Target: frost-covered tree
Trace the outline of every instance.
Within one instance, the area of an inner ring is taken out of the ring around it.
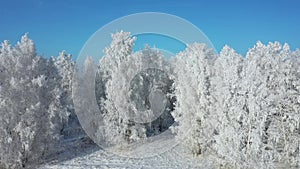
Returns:
[[[277,106],[279,106],[281,92],[277,90],[283,77],[281,73],[283,62],[285,58],[282,58],[280,54],[281,47],[279,43],[270,44],[266,46],[259,42],[254,48],[248,51],[245,62],[244,71],[243,87],[246,92],[246,100],[245,109],[247,114],[244,118],[245,120],[243,124],[245,128],[246,137],[244,138],[245,146],[242,152],[245,157],[244,164],[252,166],[255,165],[259,168],[274,165],[274,162],[278,162],[280,155],[278,153],[279,149],[270,142],[269,138],[276,137],[285,133],[279,134],[282,132],[279,123],[271,127],[271,125],[283,114],[279,114]],[[276,130],[276,132],[272,133],[270,132]],[[274,142],[279,143],[278,140]]]
[[[167,112],[162,114],[166,117],[161,117],[155,122],[150,124],[155,118],[155,110],[149,107],[163,107],[166,105],[157,105],[156,99],[151,99],[151,96],[155,97],[160,96],[160,99],[168,106],[170,106],[169,99],[167,96],[167,86],[171,84],[169,77],[165,73],[169,72],[170,67],[159,52],[148,47],[141,52],[132,53],[132,48],[134,44],[135,37],[131,37],[129,32],[119,32],[112,35],[112,42],[110,46],[105,49],[105,56],[100,60],[96,80],[96,95],[100,109],[103,115],[104,124],[105,128],[103,132],[107,142],[113,144],[136,141],[145,138],[150,135],[159,128],[157,123],[168,123],[165,118],[170,120],[170,114],[168,117]],[[168,128],[165,126],[159,129]]]
[[[66,51],[61,51],[57,57],[53,57],[51,58],[53,61],[58,72],[60,77],[61,77],[60,84],[63,91],[61,98],[62,103],[64,107],[64,108],[69,115],[68,122],[67,124],[64,124],[63,135],[66,137],[80,137],[85,136],[85,134],[81,127],[77,117],[75,113],[75,110],[72,95],[72,88],[73,84],[72,84],[75,66],[75,62],[72,58],[72,55],[66,53]]]
[[[173,64],[175,80],[174,81],[175,95],[177,100],[175,109],[172,113],[173,116],[178,125],[173,128],[173,130],[177,135],[177,139],[182,139],[192,152],[194,155],[202,154],[209,150],[213,141],[212,137],[214,133],[215,124],[214,119],[213,105],[214,101],[212,96],[211,79],[213,74],[212,67],[216,57],[212,49],[207,49],[205,45],[194,43],[196,44],[189,45],[186,50],[178,54]]]
[[[243,58],[227,45],[222,50],[214,65],[215,74],[213,78],[212,83],[214,87],[213,96],[216,100],[213,104],[216,109],[214,113],[217,120],[216,127],[216,134],[214,137],[215,143],[213,146],[218,155],[226,158],[226,163],[232,165],[246,158],[240,153],[245,143],[244,139],[246,136],[245,130],[243,124],[245,118],[244,118],[247,113],[244,106],[245,104],[245,93],[242,89],[243,69]]]
[[[132,47],[133,47],[135,38],[131,38],[130,33],[121,31],[121,32],[112,35],[112,41],[110,46],[105,49],[105,55],[100,61],[98,71],[98,75],[102,75],[101,76],[99,81],[105,83],[104,86],[99,89],[97,89],[98,84],[96,84],[96,91],[103,93],[97,93],[98,97],[102,95],[98,101],[102,102],[99,105],[101,110],[103,114],[103,120],[105,128],[102,134],[108,143],[115,144],[123,142],[125,140],[129,141],[131,136],[134,132],[138,133],[135,129],[131,130],[130,128],[134,128],[135,126],[127,114],[128,110],[129,101],[126,96],[127,96],[126,83],[129,83],[128,78],[131,75],[132,69],[123,63],[127,62],[128,64],[129,57],[132,53]],[[139,134],[143,136],[143,132]],[[106,89],[104,91],[100,89]],[[143,128],[139,129],[143,131]],[[121,86],[124,84],[126,86]]]
[[[133,78],[131,78],[130,84],[129,96],[130,100],[133,104],[131,109],[135,110],[135,121],[143,124],[146,128],[146,133],[147,137],[155,136],[160,134],[167,130],[174,123],[174,119],[170,112],[174,110],[174,103],[176,99],[173,95],[174,92],[172,87],[173,83],[173,79],[171,79],[171,72],[169,63],[165,60],[163,58],[162,54],[156,49],[152,49],[148,46],[146,46],[139,55],[134,55],[130,62],[135,62],[141,65],[136,71],[137,72]]]
[[[289,47],[286,43],[283,47],[277,42],[275,43],[270,43],[266,46],[265,55],[273,58],[273,61],[270,70],[274,70],[266,77],[267,81],[267,87],[271,92],[268,101],[270,105],[267,109],[272,112],[269,113],[265,122],[264,129],[263,143],[266,150],[265,153],[268,161],[279,163],[283,167],[299,167],[300,165],[300,127],[300,105],[298,100],[300,95],[299,90],[300,83],[299,76],[300,78],[299,69],[299,53],[290,51]]]
[[[72,81],[74,69],[75,63],[72,59],[72,55],[66,53],[66,51],[63,51],[59,53],[59,54],[56,58],[52,57],[52,61],[53,60],[55,65],[57,68],[59,73],[62,78],[61,83],[62,88],[69,94],[67,95],[71,95],[72,87]]]
[[[101,111],[99,112],[95,98],[95,81],[96,69],[96,65],[94,61],[91,57],[87,57],[84,62],[83,67],[83,71],[81,75],[78,71],[78,74],[74,74],[79,77],[74,79],[79,79],[78,83],[77,81],[73,81],[73,83],[77,83],[74,87],[74,92],[78,91],[79,90],[77,89],[82,90],[77,93],[79,94],[74,93],[75,98],[74,96],[75,101],[79,99],[80,101],[79,107],[77,102],[76,112],[79,119],[82,125],[82,126],[90,137],[94,139],[97,143],[101,143],[105,141],[105,136],[104,138],[102,134],[103,130],[103,127],[99,125],[103,125],[103,119],[101,115]],[[79,86],[77,85],[81,86],[83,87],[77,87]]]
[[[290,167],[295,167],[299,166],[299,145],[300,141],[299,132],[299,104],[297,100],[299,93],[297,86],[299,82],[299,69],[296,65],[300,62],[296,59],[292,59],[296,54],[292,55],[287,45],[282,46],[278,43],[270,43],[266,46],[258,42],[254,48],[249,50],[245,59],[237,93],[233,96],[235,104],[229,106],[229,111],[226,100],[218,100],[218,106],[225,105],[225,109],[217,112],[221,124],[218,130],[218,134],[215,141],[216,152],[225,159],[225,163],[231,167],[242,168],[261,168]],[[237,71],[240,64],[232,58],[232,63]],[[229,93],[222,96],[225,98],[232,98]],[[232,77],[238,74],[236,71],[231,71]],[[232,70],[230,66],[227,66],[228,70]],[[219,93],[216,97],[222,97]],[[232,52],[231,56],[237,55]],[[222,50],[220,58],[224,52]],[[233,88],[235,84],[231,84]],[[224,83],[229,83],[228,80]]]
[[[216,100],[214,104],[216,117],[218,119],[218,123],[216,123],[216,133],[215,137],[216,141],[216,151],[220,154],[225,154],[233,158],[237,158],[241,155],[232,149],[240,149],[235,143],[240,141],[242,137],[243,133],[237,132],[240,128],[240,120],[239,116],[243,111],[243,97],[241,89],[241,76],[242,70],[243,58],[239,55],[232,49],[228,46],[225,46],[222,50],[214,65],[215,75],[212,79],[212,83],[214,87],[213,96]],[[223,146],[229,144],[231,146]],[[221,144],[218,142],[222,142]]]
[[[45,59],[37,55],[33,41],[29,39],[27,33],[15,47],[11,47],[7,40],[2,45],[0,55],[0,75],[1,79],[0,84],[0,168],[20,168],[37,162],[52,150],[56,140],[60,139],[60,131],[66,118],[62,106],[60,99],[62,92],[59,83],[60,77],[57,72],[53,62]]]

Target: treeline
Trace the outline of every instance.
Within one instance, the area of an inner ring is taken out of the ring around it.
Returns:
[[[247,52],[246,57],[243,57],[226,45],[218,56],[201,44],[195,44],[188,46],[186,50],[177,55],[173,64],[175,81],[175,93],[177,98],[176,109],[172,113],[175,120],[179,125],[173,129],[179,139],[183,139],[194,154],[199,155],[216,155],[221,166],[228,168],[296,168],[300,166],[300,50],[291,51],[287,44],[282,46],[277,42],[264,45],[260,42]]]
[[[70,125],[68,118],[75,117],[73,99],[78,103],[86,104],[90,96],[95,96],[100,112],[93,112],[83,106],[79,106],[78,114],[82,113],[83,117],[91,118],[90,128],[93,133],[88,133],[97,144],[104,142],[108,145],[116,145],[133,142],[160,134],[170,128],[179,140],[183,141],[193,154],[201,156],[214,156],[218,165],[227,168],[272,168],[281,167],[288,168],[300,166],[300,50],[291,51],[287,43],[283,46],[276,42],[265,45],[259,42],[243,57],[226,45],[219,54],[215,54],[212,49],[208,49],[204,44],[191,44],[183,51],[170,60],[166,60],[159,51],[147,47],[140,52],[132,52],[135,39],[127,32],[119,32],[112,35],[112,44],[105,49],[105,56],[97,63],[88,57],[83,66],[83,76],[89,78],[94,78],[95,85],[91,85],[91,81],[87,80],[77,81],[83,84],[72,84],[75,64],[70,55],[63,52],[56,58],[46,59],[37,55],[33,42],[25,35],[17,45],[13,47],[6,41],[2,43],[0,51],[0,168],[22,168],[42,159],[57,149],[59,141],[64,137],[64,132]],[[76,98],[72,98],[72,93],[79,86],[96,87],[88,90],[80,89],[82,93]],[[159,117],[153,117],[157,112],[161,113]]]

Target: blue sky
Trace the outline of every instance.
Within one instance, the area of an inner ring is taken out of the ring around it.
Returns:
[[[1,7],[0,14],[0,41],[7,39],[14,44],[24,33],[29,32],[29,36],[33,39],[36,44],[39,54],[46,56],[57,55],[59,51],[64,49],[69,53],[76,57],[84,44],[93,33],[106,24],[113,20],[126,15],[141,12],[163,12],[179,16],[191,22],[203,31],[211,41],[218,52],[226,44],[232,47],[238,52],[243,54],[259,40],[265,43],[269,41],[278,41],[282,43],[287,42],[293,49],[300,48],[300,1],[294,0],[254,0],[250,1],[214,0],[127,0],[90,1],[78,0],[53,0],[49,1],[43,0],[0,0]]]

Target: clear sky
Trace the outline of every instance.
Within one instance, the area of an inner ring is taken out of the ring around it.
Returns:
[[[93,0],[95,1],[82,0],[0,0],[0,41],[7,39],[14,45],[24,33],[29,32],[29,36],[33,39],[36,44],[39,54],[43,55],[47,57],[58,54],[58,52],[64,49],[69,53],[76,57],[84,44],[93,33],[106,24],[113,20],[126,15],[141,12],[161,12],[176,15],[190,21],[205,33],[219,52],[226,43],[238,52],[243,54],[259,40],[265,43],[276,40],[282,43],[287,42],[293,49],[300,48],[300,0],[253,0],[249,1],[237,0],[162,0]]]

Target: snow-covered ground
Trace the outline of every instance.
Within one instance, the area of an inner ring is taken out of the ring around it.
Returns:
[[[87,144],[75,145],[71,146],[62,153],[54,157],[45,164],[41,165],[38,169],[86,169],[90,168],[111,169],[166,169],[170,168],[174,169],[179,168],[177,169],[205,168],[216,168],[213,162],[198,156],[199,157],[195,157],[189,154],[187,150],[183,146],[179,144],[167,151],[156,155],[151,157],[135,158],[127,157],[114,154],[104,150],[100,148],[96,145],[92,143],[85,143]],[[140,150],[138,151],[147,153],[148,151],[145,145],[141,145],[136,148]],[[165,144],[162,142],[172,142],[171,138],[167,138],[170,140],[165,140],[160,143]],[[140,153],[141,157],[144,155]]]

